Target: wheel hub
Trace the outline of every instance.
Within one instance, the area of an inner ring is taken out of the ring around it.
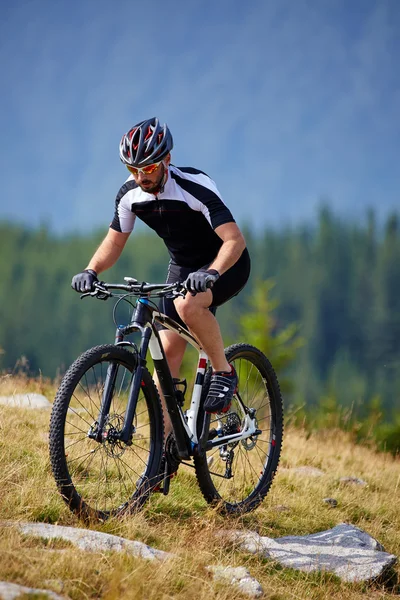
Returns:
[[[119,439],[123,424],[123,416],[116,414],[110,414],[107,418],[102,434],[102,439],[103,445],[107,454],[112,457],[119,457],[123,455],[126,449],[126,445]]]
[[[242,446],[248,451],[252,449],[256,446],[258,438],[258,434],[253,434],[253,435],[248,437],[248,438],[241,440]],[[258,431],[258,423],[256,418],[255,417],[255,410],[253,413],[249,413],[251,417],[254,421],[255,427]]]

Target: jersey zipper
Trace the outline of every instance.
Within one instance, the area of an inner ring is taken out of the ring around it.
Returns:
[[[168,222],[165,217],[164,214],[164,212],[159,200],[158,195],[154,197],[157,203],[157,208],[159,215],[160,219],[164,225],[168,235],[172,235],[171,234]]]

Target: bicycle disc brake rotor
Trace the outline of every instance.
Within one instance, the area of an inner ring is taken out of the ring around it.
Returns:
[[[108,416],[103,432],[102,436],[104,448],[108,456],[115,457],[121,457],[124,453],[126,449],[126,445],[119,439],[119,436],[123,426],[123,416],[116,414],[112,414]]]

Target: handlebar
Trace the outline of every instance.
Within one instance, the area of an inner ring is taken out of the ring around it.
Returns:
[[[127,292],[127,294],[131,295],[147,297],[152,296],[161,297],[170,294],[174,297],[179,296],[185,296],[188,290],[186,288],[183,282],[177,282],[169,284],[165,283],[160,284],[156,283],[140,282],[130,277],[125,277],[126,284],[117,284],[102,282],[95,282],[92,291],[81,294],[81,298],[90,296],[105,300],[115,295],[109,290],[118,290]]]

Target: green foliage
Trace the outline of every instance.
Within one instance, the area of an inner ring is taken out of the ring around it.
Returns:
[[[256,281],[253,287],[251,295],[248,300],[247,309],[239,319],[241,339],[258,348],[268,357],[277,372],[281,386],[284,391],[290,388],[289,381],[283,378],[282,372],[294,361],[298,349],[303,345],[304,341],[298,335],[298,327],[295,323],[286,324],[281,329],[275,315],[275,311],[279,304],[278,300],[271,298],[271,292],[275,285],[270,279],[265,281]]]
[[[270,359],[281,378],[287,377],[286,400],[294,406],[298,419],[308,408],[316,413],[322,397],[323,411],[334,420],[333,411],[338,410],[340,420],[369,424],[369,408],[374,398],[380,397],[380,421],[376,423],[375,432],[382,426],[380,437],[382,447],[397,448],[396,433],[400,390],[400,233],[397,214],[390,215],[382,227],[378,227],[373,213],[369,211],[364,222],[348,222],[337,219],[326,206],[321,208],[317,224],[311,227],[268,229],[256,236],[247,226],[245,233],[252,259],[252,273],[249,282],[240,294],[217,311],[226,345],[233,342],[249,342],[261,347]],[[10,372],[16,369],[51,377],[63,372],[82,351],[95,344],[113,341],[115,328],[112,318],[112,303],[88,299],[82,301],[70,287],[71,277],[84,268],[105,233],[100,231],[88,236],[79,235],[55,236],[45,227],[35,230],[7,223],[0,224],[0,369]],[[117,264],[102,277],[119,282],[127,275],[150,281],[164,281],[169,257],[162,241],[153,232],[138,230],[133,234]],[[187,357],[184,372],[188,371],[191,357]],[[328,410],[327,399],[337,408]],[[364,436],[365,426],[358,433]]]
[[[380,450],[389,452],[394,455],[400,455],[400,419],[399,415],[394,417],[394,423],[389,423],[385,422],[378,424],[380,425],[376,428],[375,437],[374,435],[377,444],[377,448]]]

